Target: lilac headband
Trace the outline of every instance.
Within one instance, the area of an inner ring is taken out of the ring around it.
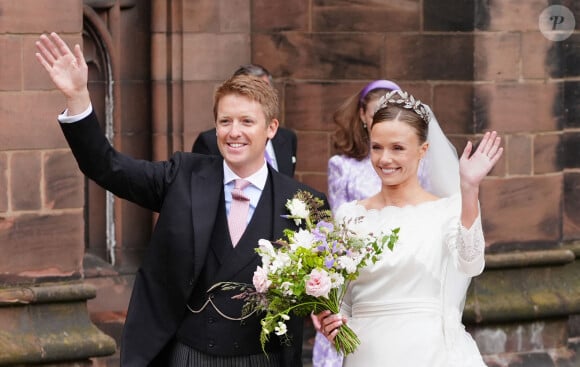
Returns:
[[[371,82],[364,87],[360,94],[359,103],[362,103],[363,100],[367,95],[370,91],[377,89],[400,90],[402,89],[395,83],[391,81],[385,80],[376,80],[372,82]]]

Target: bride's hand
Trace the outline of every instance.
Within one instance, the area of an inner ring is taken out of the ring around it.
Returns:
[[[501,138],[497,135],[497,131],[492,132],[486,132],[481,142],[473,154],[471,154],[473,147],[472,143],[468,142],[460,158],[459,164],[461,185],[466,188],[477,188],[485,176],[490,172],[501,156],[503,152],[503,147],[500,147]]]
[[[339,314],[332,314],[330,310],[325,310],[320,313],[316,314],[312,314],[311,316],[315,329],[322,334],[333,344],[334,339],[338,333],[340,327],[347,322],[346,318]]]

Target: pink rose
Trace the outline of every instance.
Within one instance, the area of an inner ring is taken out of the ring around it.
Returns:
[[[258,266],[253,276],[253,284],[257,292],[261,293],[265,293],[268,289],[272,283],[272,281],[268,279],[268,275],[267,273],[262,267]]]
[[[328,298],[328,294],[331,288],[331,280],[326,271],[317,269],[313,269],[310,274],[308,280],[306,283],[306,294],[316,297],[323,297]]]

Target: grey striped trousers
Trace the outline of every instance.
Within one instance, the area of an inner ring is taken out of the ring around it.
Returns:
[[[188,346],[176,341],[169,356],[170,363],[168,367],[280,367],[280,356],[277,354],[268,354],[268,356],[262,354],[242,356],[215,356],[202,353]]]

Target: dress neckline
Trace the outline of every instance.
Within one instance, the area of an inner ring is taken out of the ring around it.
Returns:
[[[375,208],[367,209],[364,205],[360,204],[360,200],[354,200],[351,202],[354,206],[363,210],[367,213],[376,212],[382,212],[389,209],[394,210],[403,210],[412,208],[416,208],[427,207],[438,204],[460,194],[459,193],[446,197],[440,197],[436,199],[432,200],[425,201],[417,204],[407,204],[403,206],[387,205],[379,209]]]

